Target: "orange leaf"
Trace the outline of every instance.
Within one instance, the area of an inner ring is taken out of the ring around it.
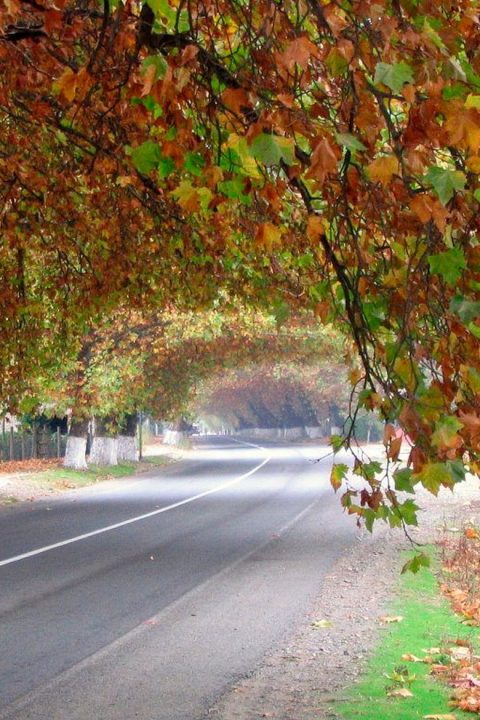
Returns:
[[[316,215],[309,215],[307,223],[307,236],[310,240],[317,241],[320,236],[324,234],[324,228],[322,220],[320,216]]]
[[[68,102],[72,102],[75,97],[76,90],[77,86],[77,75],[71,68],[67,67],[62,74],[57,80],[56,84],[61,93],[65,98]]]
[[[367,172],[371,180],[379,182],[384,185],[387,185],[390,181],[393,175],[399,173],[399,161],[395,156],[391,155],[377,158],[370,163],[367,168]]]

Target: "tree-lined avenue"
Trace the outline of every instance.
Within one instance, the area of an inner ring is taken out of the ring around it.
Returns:
[[[2,513],[1,522],[2,557],[7,558],[165,507],[225,484],[225,488],[166,512],[0,567],[2,671],[0,675],[1,718],[45,720],[64,716],[67,707],[70,720],[100,717],[105,720],[121,717],[172,719],[204,717],[210,705],[235,679],[253,669],[267,649],[282,638],[294,619],[308,608],[308,598],[319,589],[324,572],[354,537],[354,525],[344,517],[329,487],[330,461],[312,462],[319,452],[312,447],[285,448],[269,446],[267,464],[265,449],[236,444],[222,438],[203,447],[193,460],[103,489],[70,494],[65,500]]]

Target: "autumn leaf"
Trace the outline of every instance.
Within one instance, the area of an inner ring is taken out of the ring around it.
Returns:
[[[387,185],[390,181],[394,174],[398,173],[400,168],[398,160],[395,156],[391,155],[387,156],[383,156],[375,159],[367,166],[367,173],[370,179],[375,182],[379,182],[384,185]]]
[[[77,73],[69,67],[67,67],[62,74],[56,81],[56,85],[60,93],[69,102],[73,102],[76,93],[78,77],[77,79]]]
[[[432,444],[441,449],[448,449],[461,447],[463,443],[462,439],[457,433],[464,427],[462,422],[460,422],[456,416],[447,416],[437,421],[435,425],[435,430],[432,436]]]
[[[263,247],[269,253],[273,251],[275,247],[280,243],[283,231],[284,230],[280,227],[268,222],[260,225],[257,230],[256,239],[257,244]]]
[[[312,55],[314,56],[318,54],[318,50],[316,46],[306,35],[302,37],[298,37],[291,41],[283,52],[277,54],[278,63],[290,72],[293,70],[296,64],[303,69],[306,69]]]
[[[323,221],[321,217],[317,215],[309,215],[307,223],[307,236],[313,241],[317,241],[321,235],[323,235],[325,231]]]
[[[401,659],[408,662],[419,663],[423,663],[425,659],[416,656],[410,653],[406,653],[401,656]]]
[[[386,693],[390,697],[408,698],[413,697],[413,694],[409,689],[405,688],[395,688]]]
[[[312,627],[319,629],[332,627],[332,623],[330,620],[326,619],[322,619],[320,620],[314,621],[311,623]]]
[[[337,156],[330,142],[326,137],[316,145],[311,157],[311,165],[307,175],[318,180],[322,183],[324,182],[327,175],[337,170],[338,162]]]
[[[348,465],[341,463],[333,464],[330,477],[330,482],[334,490],[337,491],[341,486],[346,477],[346,475],[349,469]]]

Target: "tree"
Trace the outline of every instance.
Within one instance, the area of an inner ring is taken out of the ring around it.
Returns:
[[[11,367],[20,362],[19,344],[26,341],[21,325],[34,310],[23,298],[22,266],[27,233],[56,247],[90,237],[94,255],[138,295],[142,294],[135,261],[124,268],[116,251],[128,224],[114,219],[134,215],[142,232],[129,235],[126,246],[136,241],[147,272],[156,265],[147,258],[151,236],[162,238],[158,245],[164,268],[175,261],[174,284],[194,267],[208,282],[203,302],[212,300],[218,286],[233,284],[252,302],[273,307],[280,322],[290,307],[310,307],[322,321],[334,320],[348,331],[361,366],[351,374],[361,407],[377,408],[389,425],[384,439],[391,462],[399,456],[392,423],[400,422],[411,442],[409,488],[420,482],[434,492],[463,478],[464,468],[479,471],[479,260],[477,247],[480,157],[480,79],[479,30],[475,3],[422,0],[353,0],[319,3],[314,0],[223,0],[183,3],[176,0],[116,6],[74,2],[56,5],[10,0],[3,7],[2,72],[0,106],[3,139],[0,158],[7,254],[6,302],[13,312],[17,345],[10,340],[12,326],[2,325]],[[350,511],[399,522],[410,520],[395,491],[406,487],[404,471],[386,479],[360,460],[356,469],[368,485],[360,504],[351,503]],[[118,290],[87,271],[73,283],[105,305]],[[106,191],[115,217],[104,218]],[[41,134],[34,150],[29,142],[34,128]],[[64,259],[60,254],[53,267],[58,278]]]

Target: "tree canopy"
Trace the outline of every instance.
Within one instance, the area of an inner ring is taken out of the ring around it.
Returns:
[[[480,29],[477,3],[472,0],[167,0],[129,1],[2,0],[0,22],[0,153],[2,308],[0,327],[3,396],[12,395],[41,350],[47,362],[69,338],[82,336],[85,324],[123,302],[155,308],[169,301],[200,310],[216,300],[220,288],[234,290],[247,302],[274,312],[280,324],[292,310],[308,309],[322,322],[334,322],[349,335],[359,364],[350,373],[358,405],[379,411],[387,423],[385,442],[389,461],[396,463],[400,450],[393,424],[401,424],[411,445],[408,470],[397,468],[385,485],[381,470],[359,460],[356,470],[367,483],[360,503],[351,503],[352,512],[392,520],[407,518],[397,494],[421,483],[433,492],[480,468],[479,246],[477,241],[480,195]]]

